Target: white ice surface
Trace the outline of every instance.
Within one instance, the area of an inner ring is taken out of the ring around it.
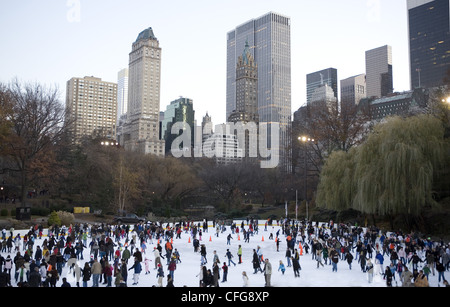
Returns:
[[[215,229],[210,225],[208,232],[203,234],[200,244],[205,244],[207,252],[207,268],[212,270],[213,251],[216,250],[222,265],[224,261],[228,264],[225,254],[227,249],[231,250],[236,267],[232,263],[229,267],[227,282],[220,283],[220,287],[243,287],[242,272],[246,271],[249,278],[249,287],[264,287],[265,282],[263,273],[253,274],[252,255],[258,244],[262,249],[264,258],[271,262],[273,271],[271,282],[273,287],[386,287],[386,282],[379,273],[380,270],[376,267],[373,282],[369,284],[366,273],[362,273],[358,261],[353,260],[351,271],[345,259],[338,262],[338,272],[332,272],[332,265],[317,268],[317,262],[311,258],[311,254],[304,253],[300,258],[301,269],[299,278],[294,277],[293,267],[287,267],[284,275],[278,269],[280,259],[287,266],[287,261],[285,257],[286,247],[285,237],[280,230],[281,242],[277,253],[275,240],[269,240],[269,236],[272,231],[274,237],[279,227],[275,223],[264,231],[264,221],[260,221],[259,233],[250,237],[250,243],[244,243],[242,232],[238,241],[238,234],[234,234],[230,245],[226,244],[226,237],[231,231],[227,225],[227,231],[219,234],[219,238],[215,236]],[[198,287],[199,282],[198,274],[200,270],[200,263],[201,257],[199,253],[194,253],[192,242],[188,243],[190,234],[183,232],[180,239],[173,239],[173,247],[179,251],[182,262],[177,264],[177,268],[174,274],[174,286]],[[133,281],[132,277],[133,271],[129,271],[127,287],[151,287],[157,285],[156,271],[154,267],[153,249],[156,245],[157,240],[153,239],[153,244],[147,243],[146,254],[143,253],[143,259],[147,258],[151,260],[149,274],[145,274],[145,264],[141,263],[143,270],[140,275],[138,285],[132,285]],[[56,287],[62,284],[62,277],[66,277],[69,283],[74,287],[76,283],[73,274],[68,274],[69,269],[66,265]],[[85,262],[90,260],[90,248],[84,248],[84,260],[79,260],[78,264],[82,268]],[[435,276],[429,275],[429,282],[431,287],[438,287],[438,276],[437,271]],[[238,264],[237,250],[240,243],[243,250],[243,264]],[[402,286],[397,273],[392,286]],[[15,230],[14,234],[24,235],[28,230]],[[168,273],[165,258],[163,260],[165,277]],[[36,240],[35,245],[41,245],[45,237]],[[385,256],[384,268],[390,263],[388,256]],[[13,286],[16,286],[13,272],[11,272]],[[128,266],[130,268],[134,262],[130,259]],[[88,284],[88,286],[92,286],[92,277]],[[1,253],[5,258],[9,253]],[[166,286],[166,278],[164,278],[163,286]],[[164,253],[164,241],[161,245]],[[11,258],[15,257],[15,253],[11,253]],[[239,228],[242,221],[237,221]],[[101,288],[107,286],[100,283]],[[222,281],[222,272],[219,273]],[[46,228],[43,235],[47,234]],[[88,237],[88,243],[92,240]],[[298,242],[296,246],[298,250]]]

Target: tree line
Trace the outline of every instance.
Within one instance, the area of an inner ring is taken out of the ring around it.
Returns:
[[[259,164],[245,163],[233,165],[217,165],[213,159],[179,158],[168,156],[162,158],[151,155],[125,151],[118,146],[102,146],[104,140],[100,133],[85,137],[77,143],[72,142],[71,128],[74,123],[68,120],[67,111],[59,99],[58,89],[45,87],[40,84],[24,84],[15,79],[9,84],[0,84],[0,183],[7,188],[2,193],[16,194],[16,198],[25,202],[29,199],[30,191],[44,191],[54,199],[63,199],[74,205],[87,205],[105,212],[127,211],[150,212],[166,215],[194,206],[203,205],[212,205],[220,211],[242,211],[242,203],[257,203],[263,205],[283,203],[288,200],[292,201],[296,184],[294,178],[276,169],[260,169]]]

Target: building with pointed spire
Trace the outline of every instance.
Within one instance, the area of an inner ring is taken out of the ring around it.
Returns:
[[[258,68],[254,58],[249,49],[249,45],[247,40],[243,54],[238,57],[236,68],[236,108],[232,112],[228,118],[228,121],[233,123],[240,122],[259,122],[258,107]]]
[[[211,116],[207,112],[205,116],[202,119],[201,133],[202,137],[202,143],[213,134],[213,127],[212,120]]]
[[[257,141],[258,133],[257,126],[259,122],[258,105],[258,67],[253,56],[250,51],[248,41],[247,41],[242,55],[238,57],[236,68],[236,108],[229,116],[228,121],[235,124],[240,123],[246,127],[244,128],[250,128],[234,133],[242,133],[244,134],[240,140],[239,146],[244,154],[244,158],[250,158],[250,146],[252,146],[253,153],[257,152]],[[254,124],[250,127],[249,123]],[[250,143],[252,139],[254,143]]]

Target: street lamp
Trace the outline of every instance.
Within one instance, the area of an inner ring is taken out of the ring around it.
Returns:
[[[446,103],[450,104],[450,95],[449,97],[442,99],[443,104],[444,103]]]
[[[102,141],[100,144],[103,146],[118,146],[119,144],[118,142],[110,141]]]
[[[305,143],[308,142],[313,142],[316,140],[306,137],[307,136],[302,136],[298,138],[300,142],[301,141]]]
[[[307,191],[307,166],[307,143],[314,142],[315,142],[315,140],[306,136],[302,136],[298,137],[298,140],[302,142],[304,146],[304,179],[305,193],[306,213],[306,219],[309,220],[308,208]]]

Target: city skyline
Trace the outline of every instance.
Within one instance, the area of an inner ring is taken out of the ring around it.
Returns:
[[[272,11],[289,17],[291,21],[292,83],[292,113],[306,103],[306,74],[333,66],[339,71],[338,80],[365,73],[364,51],[388,44],[393,47],[394,81],[394,91],[409,90],[410,85],[408,55],[407,12],[406,1],[367,0],[325,1],[270,1],[224,2],[206,1],[182,2],[155,5],[154,1],[113,1],[92,3],[84,0],[54,1],[42,3],[30,1],[2,3],[0,23],[4,47],[0,51],[0,82],[8,83],[15,77],[22,81],[43,83],[49,86],[58,85],[62,104],[64,100],[66,81],[73,77],[95,76],[109,82],[117,82],[117,73],[127,66],[130,45],[136,38],[136,34],[149,27],[153,29],[163,51],[160,110],[179,96],[188,97],[195,101],[196,119],[199,123],[207,111],[213,122],[218,124],[226,121],[226,33],[244,22]],[[201,61],[208,64],[199,65]]]

